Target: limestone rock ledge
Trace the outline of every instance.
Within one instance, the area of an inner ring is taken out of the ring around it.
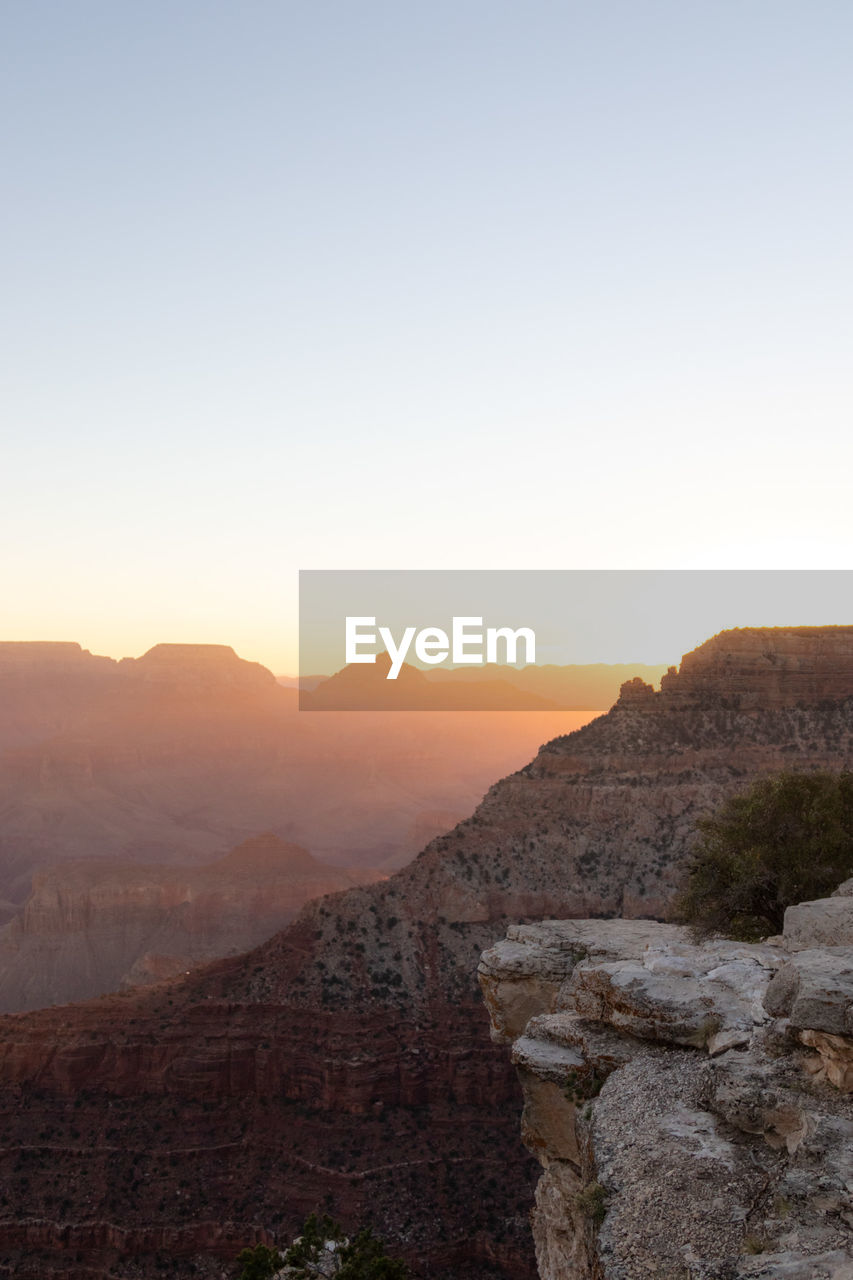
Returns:
[[[567,920],[512,926],[506,939],[484,953],[478,970],[495,1040],[509,1045],[525,1095],[521,1137],[543,1166],[531,1216],[540,1280],[853,1280],[853,955],[834,899],[793,908],[784,935],[770,943],[750,945],[718,939],[697,945],[677,926],[637,920]]]

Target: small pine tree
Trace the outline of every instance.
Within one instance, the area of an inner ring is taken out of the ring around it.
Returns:
[[[373,1235],[370,1228],[360,1230],[352,1241],[343,1248],[341,1255],[342,1265],[337,1274],[337,1280],[406,1280],[408,1269],[400,1260],[395,1260],[386,1254],[384,1242],[379,1238]]]
[[[298,1236],[285,1252],[284,1264],[294,1268],[306,1268],[318,1262],[321,1251],[327,1241],[343,1242],[344,1237],[342,1229],[328,1215],[319,1216],[313,1213],[308,1216]]]
[[[269,1280],[283,1266],[283,1259],[276,1249],[272,1249],[261,1243],[253,1247],[243,1249],[236,1260],[241,1269],[238,1280]]]

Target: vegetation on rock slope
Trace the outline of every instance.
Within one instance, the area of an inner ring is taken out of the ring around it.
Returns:
[[[687,886],[677,904],[676,913],[700,934],[721,933],[747,942],[782,931],[785,908],[796,903],[825,897],[853,872],[853,773],[820,771],[812,773],[781,773],[756,780],[749,789],[726,800],[714,814],[696,822],[703,837],[694,855]]]

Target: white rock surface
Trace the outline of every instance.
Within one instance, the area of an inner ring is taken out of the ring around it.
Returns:
[[[540,1277],[552,1280],[853,1280],[853,947],[788,949],[788,937],[756,946],[717,940],[699,946],[674,927],[630,920],[549,922],[511,929],[507,940],[484,954],[479,974],[497,1038],[511,1041],[525,1099],[521,1135],[544,1166],[532,1218]],[[821,902],[796,927],[825,918]]]
[[[819,947],[853,947],[853,896],[839,895],[791,906],[785,911],[783,933],[786,949],[793,952]]]
[[[792,1027],[798,1030],[811,1029],[837,1035],[853,1035],[853,947],[832,947],[799,951],[790,956],[775,974],[767,990],[765,1006],[773,1016],[789,1018]]]

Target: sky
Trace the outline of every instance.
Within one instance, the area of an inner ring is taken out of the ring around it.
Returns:
[[[850,352],[853,315],[853,10],[846,0],[642,0],[485,2],[147,0],[143,6],[98,0],[0,4],[3,221],[0,638],[76,640],[96,652],[137,655],[159,640],[223,642],[279,671],[295,670],[298,569],[847,569],[853,547]]]

